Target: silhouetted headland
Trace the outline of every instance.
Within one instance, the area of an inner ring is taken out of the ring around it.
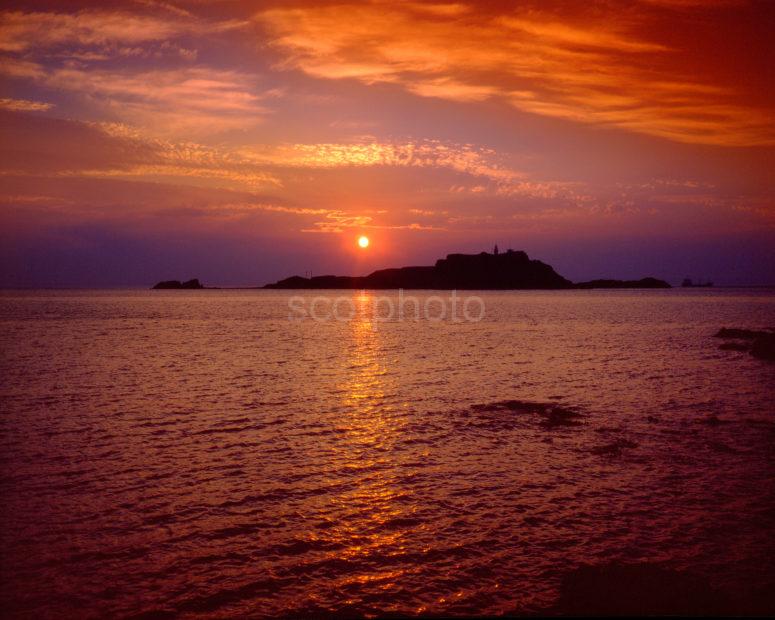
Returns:
[[[434,266],[414,266],[379,270],[362,277],[325,275],[308,278],[297,276],[290,277],[264,287],[274,289],[437,289],[488,290],[603,288],[670,288],[669,283],[653,278],[629,281],[611,280],[597,280],[576,284],[558,274],[551,266],[538,260],[531,260],[525,252],[509,250],[503,253],[449,254],[446,258],[437,260]]]
[[[182,289],[201,289],[205,288],[197,278],[183,282],[176,280],[164,281],[160,282],[153,286],[153,289],[169,289],[173,290]]]

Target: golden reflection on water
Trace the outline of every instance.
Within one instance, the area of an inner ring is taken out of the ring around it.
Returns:
[[[397,520],[407,517],[406,508],[398,503],[408,495],[397,484],[392,451],[400,430],[394,408],[384,403],[386,395],[394,389],[384,350],[381,333],[372,316],[373,294],[362,290],[354,296],[356,316],[348,325],[349,339],[345,344],[347,353],[343,358],[345,379],[340,386],[344,408],[342,425],[347,431],[342,437],[337,463],[352,472],[355,484],[332,500],[336,513],[350,515],[347,519],[340,520],[330,533],[334,539],[344,545],[337,558],[351,563],[357,569],[337,581],[337,586],[349,590],[360,585],[389,591],[407,571],[374,564],[373,558],[406,554],[405,539],[409,530]]]
[[[344,394],[343,402],[351,413],[349,421],[354,431],[369,433],[376,438],[377,434],[372,432],[380,422],[381,412],[379,405],[384,398],[384,377],[387,373],[384,363],[385,359],[381,354],[380,334],[374,323],[370,312],[373,295],[363,290],[355,298],[356,316],[349,322],[350,338],[346,344],[347,354],[345,361],[346,379],[341,386]]]

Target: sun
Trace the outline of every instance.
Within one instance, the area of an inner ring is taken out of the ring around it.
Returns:
[[[368,237],[364,236],[360,236],[358,239],[358,244],[361,248],[365,248],[364,249],[368,247],[370,242],[369,241]]]

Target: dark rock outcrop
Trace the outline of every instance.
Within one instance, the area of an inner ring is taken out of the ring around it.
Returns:
[[[768,332],[754,330],[734,328],[722,328],[713,336],[720,338],[739,339],[748,340],[752,340]]]
[[[189,290],[196,289],[201,289],[205,288],[198,279],[191,279],[191,280],[183,282],[175,280],[160,282],[153,286],[153,289],[165,289],[174,290],[185,289]]]
[[[264,287],[276,289],[392,289],[491,290],[599,288],[670,288],[668,283],[652,278],[634,281],[598,280],[577,285],[558,274],[551,266],[538,260],[531,260],[525,252],[510,250],[504,253],[492,254],[484,252],[472,255],[460,254],[449,254],[446,258],[437,260],[434,266],[417,266],[379,270],[363,277],[334,276],[329,275],[306,278],[294,276]]]
[[[771,328],[767,330],[756,330],[733,328],[722,328],[713,336],[715,337],[732,340],[729,342],[722,343],[719,348],[725,350],[746,351],[756,358],[768,361],[775,361],[775,328]]]

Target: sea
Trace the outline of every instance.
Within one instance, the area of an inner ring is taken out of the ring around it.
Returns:
[[[136,290],[1,291],[0,296],[0,611],[5,618],[109,617],[183,618],[524,614],[553,609],[568,575],[584,566],[649,565],[696,577],[739,601],[758,600],[775,586],[775,365],[741,351],[720,349],[719,328],[775,328],[775,289],[710,289],[547,291],[458,291],[453,303],[451,291],[398,291]]]

